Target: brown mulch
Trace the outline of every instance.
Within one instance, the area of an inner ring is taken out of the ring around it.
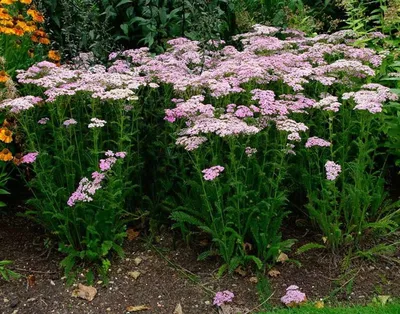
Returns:
[[[176,306],[180,303],[185,314],[217,313],[217,309],[212,306],[213,293],[222,290],[229,290],[235,293],[234,305],[243,312],[257,308],[259,301],[256,284],[249,279],[255,275],[248,272],[243,276],[237,273],[217,279],[216,274],[220,265],[217,260],[197,261],[198,249],[191,249],[182,244],[178,244],[177,248],[173,248],[171,234],[167,233],[160,237],[157,246],[148,245],[139,238],[125,244],[126,255],[124,259],[114,261],[110,273],[110,283],[106,286],[96,282],[98,293],[92,302],[72,297],[71,293],[76,287],[67,285],[58,263],[63,257],[55,250],[48,252],[44,245],[45,237],[42,230],[24,218],[7,215],[0,215],[0,260],[5,259],[15,261],[11,268],[23,275],[20,279],[9,282],[0,279],[0,313],[6,314],[85,313],[125,313],[128,306],[146,305],[151,309],[139,313],[173,313]],[[295,249],[305,243],[318,241],[318,235],[306,230],[284,230],[285,237],[294,238],[298,240],[289,257],[298,261],[290,261],[273,267],[281,273],[278,277],[270,278],[270,291],[274,295],[269,299],[270,304],[277,305],[287,286],[295,284],[302,288],[310,301],[329,296],[341,301],[349,300],[353,303],[368,303],[373,296],[386,294],[400,298],[400,253],[390,259],[385,258],[379,259],[374,262],[360,259],[354,260],[351,267],[343,267],[342,258],[321,250],[313,250],[297,256],[294,253]],[[135,281],[127,273],[138,270],[142,273]],[[26,283],[29,275],[35,275],[35,285],[31,287]],[[134,260],[137,256],[143,261],[137,266]]]

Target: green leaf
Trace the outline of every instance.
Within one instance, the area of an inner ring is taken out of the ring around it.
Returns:
[[[117,8],[123,5],[128,3],[132,3],[134,1],[132,0],[121,0],[116,6]]]
[[[129,32],[129,26],[126,24],[121,24],[120,27],[124,34],[124,35],[128,36]]]
[[[301,254],[313,249],[325,249],[325,246],[317,243],[308,243],[302,246],[297,249],[296,254]]]
[[[113,242],[111,241],[104,241],[101,246],[101,252],[102,256],[106,256],[109,252],[110,250],[113,246]]]

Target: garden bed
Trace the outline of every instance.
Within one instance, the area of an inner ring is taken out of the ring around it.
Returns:
[[[110,283],[106,286],[95,284],[98,293],[92,302],[70,297],[74,288],[67,285],[58,264],[62,258],[55,248],[49,252],[44,246],[45,236],[42,231],[21,217],[0,216],[0,259],[9,259],[15,261],[11,268],[22,274],[20,279],[10,282],[0,281],[0,313],[59,313],[125,313],[125,309],[129,306],[145,305],[151,308],[143,313],[172,313],[179,302],[184,313],[217,313],[216,308],[212,304],[213,292],[227,289],[235,293],[233,305],[244,313],[248,310],[261,311],[259,295],[260,290],[253,281],[254,274],[248,273],[243,276],[237,273],[217,279],[215,277],[219,264],[217,260],[197,261],[198,248],[189,248],[179,242],[174,250],[171,234],[165,234],[159,237],[157,245],[153,245],[141,238],[125,243],[126,258],[113,262],[110,274]],[[368,304],[375,295],[389,295],[393,297],[400,297],[400,267],[385,258],[370,262],[360,259],[353,261],[352,265],[344,272],[339,269],[344,256],[333,256],[326,251],[312,250],[297,256],[292,253],[301,266],[294,262],[286,262],[275,267],[281,274],[277,277],[268,279],[270,286],[262,285],[266,294],[268,289],[272,295],[264,295],[265,299],[269,297],[268,306],[278,306],[287,286],[295,283],[306,293],[309,300],[314,301],[331,296],[325,303],[346,301],[351,304]],[[304,228],[297,228],[294,235],[292,227],[284,231],[285,237],[299,239],[292,252],[301,245],[315,240],[316,235]],[[31,287],[26,283],[29,275],[35,275],[35,284]],[[132,271],[138,271],[142,274],[135,280],[127,274]],[[141,257],[142,261],[137,267],[134,260]]]

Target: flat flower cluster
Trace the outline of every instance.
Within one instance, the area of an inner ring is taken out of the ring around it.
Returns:
[[[327,161],[325,165],[327,179],[331,181],[334,181],[338,176],[341,172],[341,166],[332,161]]]
[[[234,297],[234,293],[230,292],[232,291],[224,290],[226,291],[221,291],[216,293],[215,298],[214,296],[213,304],[217,306],[221,306],[228,302],[232,302],[232,301]]]
[[[307,301],[307,299],[305,293],[301,292],[298,286],[294,285],[290,285],[286,290],[286,294],[281,298],[281,302],[283,303],[289,307],[294,307],[299,305]]]
[[[205,169],[201,172],[205,175],[203,176],[206,181],[211,181],[213,180],[220,175],[220,173],[224,171],[224,167],[220,166],[213,166],[213,167]]]

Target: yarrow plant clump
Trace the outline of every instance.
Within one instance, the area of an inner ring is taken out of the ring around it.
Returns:
[[[234,293],[230,292],[232,291],[224,290],[226,291],[221,291],[216,293],[215,298],[214,296],[213,304],[217,306],[221,306],[225,304],[225,303],[232,302],[232,301],[234,297]]]
[[[44,167],[36,167],[37,175],[41,180],[36,189],[43,189],[44,199],[52,199],[52,215],[47,214],[49,206],[42,201],[41,213],[51,231],[64,232],[53,225],[64,225],[66,221],[78,221],[79,228],[67,227],[70,234],[62,239],[79,251],[89,238],[115,233],[111,243],[125,230],[122,211],[128,198],[143,200],[149,195],[149,212],[156,208],[160,199],[167,200],[174,226],[185,233],[200,229],[208,233],[213,241],[212,251],[218,253],[225,263],[223,269],[232,270],[252,262],[261,268],[262,263],[274,259],[277,252],[284,249],[279,229],[286,214],[290,190],[294,186],[307,194],[310,218],[320,224],[326,237],[337,231],[325,230],[327,221],[337,218],[340,231],[350,211],[332,215],[336,208],[331,205],[354,195],[354,182],[370,182],[372,160],[365,161],[356,179],[348,168],[352,162],[362,162],[377,147],[367,147],[379,123],[385,102],[398,98],[393,92],[378,84],[362,84],[373,80],[376,70],[385,57],[371,49],[354,47],[355,34],[345,32],[309,37],[301,32],[257,25],[253,31],[235,36],[231,45],[221,41],[211,49],[200,42],[182,38],[170,39],[166,52],[155,55],[147,48],[133,49],[109,54],[111,66],[95,65],[87,58],[83,63],[57,66],[49,62],[40,62],[26,70],[19,71],[17,77],[20,84],[29,84],[44,92],[43,98],[28,96],[2,102],[0,108],[8,110],[24,122],[30,151],[38,150],[50,165],[56,161],[57,172],[51,173]],[[374,204],[367,195],[358,195],[364,214]],[[51,132],[36,123],[45,115],[50,118]],[[86,169],[96,170],[91,178],[82,178],[77,189],[76,184]],[[86,231],[95,224],[98,229],[89,236],[84,232],[75,237],[76,229]],[[97,204],[92,204],[95,192],[103,203],[100,216]],[[120,223],[110,232],[107,220]],[[124,158],[126,173],[118,166],[120,158]],[[129,194],[137,184],[142,195]],[[348,175],[339,182],[334,182],[342,171]],[[248,252],[242,248],[249,242],[255,249]],[[174,142],[187,152],[174,151]],[[66,215],[56,224],[52,220],[61,214]],[[165,183],[173,177],[177,179],[173,186]],[[103,246],[94,240],[90,248]],[[98,158],[101,151],[106,151],[104,158]],[[58,195],[48,195],[48,191],[57,191]],[[78,204],[84,215],[73,207]],[[59,186],[75,192],[71,195]],[[330,237],[326,245],[335,245]],[[134,203],[132,210],[143,205]],[[159,189],[164,195],[153,195]],[[68,206],[59,200],[68,199]],[[223,180],[215,180],[223,173]],[[140,103],[134,103],[140,94]],[[114,151],[127,149],[127,153]],[[358,221],[354,225],[364,227]],[[109,248],[109,241],[103,247]]]

